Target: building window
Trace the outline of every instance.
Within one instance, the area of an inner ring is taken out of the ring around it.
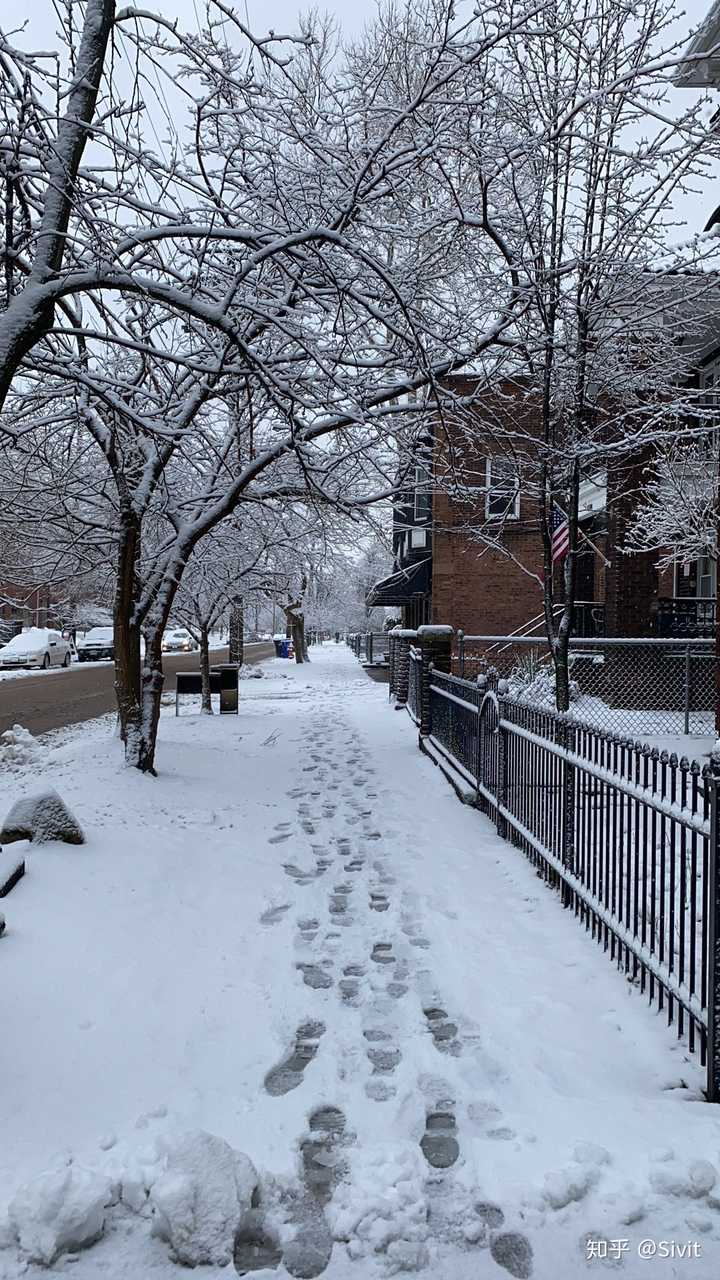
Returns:
[[[414,519],[416,523],[430,522],[432,515],[432,478],[426,465],[417,464],[415,470],[414,507]]]
[[[716,599],[716,561],[709,556],[702,556],[695,560],[676,562],[675,569],[675,596],[680,598],[697,599]]]
[[[518,467],[514,460],[503,455],[495,455],[487,458],[486,465],[486,516],[488,520],[519,519],[520,497],[520,483]]]

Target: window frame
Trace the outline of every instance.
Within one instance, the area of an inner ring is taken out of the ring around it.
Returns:
[[[432,499],[433,495],[432,484],[432,476],[427,464],[415,462],[415,479],[413,493],[413,520],[416,525],[430,525],[433,517]],[[419,510],[418,498],[424,500],[426,507],[425,511]]]
[[[521,481],[519,468],[515,460],[504,454],[487,455],[486,461],[485,490],[485,513],[487,521],[500,522],[506,520],[517,521],[520,517],[520,499]],[[499,460],[513,469],[514,479],[512,488],[504,486],[493,482],[493,463]],[[507,503],[505,509],[499,513],[491,511],[491,502],[504,497],[511,499]]]

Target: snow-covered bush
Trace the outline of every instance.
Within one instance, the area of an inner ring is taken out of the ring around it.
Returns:
[[[552,708],[556,707],[556,679],[554,670],[551,664],[539,662],[532,658],[528,660],[520,660],[509,676],[509,691],[511,696],[525,702]],[[570,701],[575,701],[579,697],[580,689],[576,681],[570,680]]]

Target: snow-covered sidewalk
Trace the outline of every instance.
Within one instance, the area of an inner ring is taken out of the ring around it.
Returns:
[[[0,780],[0,814],[40,780],[57,788],[87,830],[87,845],[37,847],[24,878],[3,904],[9,927],[0,945],[3,998],[0,1207],[11,1204],[10,1226],[0,1226],[0,1276],[30,1275],[59,1221],[77,1220],[101,1239],[85,1252],[60,1256],[77,1280],[178,1276],[169,1246],[151,1228],[191,1249],[228,1202],[218,1166],[226,1150],[179,1136],[198,1129],[216,1135],[253,1161],[235,1164],[239,1198],[249,1200],[236,1257],[237,1269],[268,1263],[264,1274],[364,1279],[410,1269],[444,1280],[533,1275],[541,1280],[590,1275],[613,1261],[627,1277],[720,1275],[720,1120],[700,1098],[701,1070],[517,853],[477,812],[461,806],[437,769],[417,749],[415,731],[344,647],[325,645],[306,668],[269,660],[263,679],[243,681],[239,717],[163,717],[157,781],[123,769],[107,721],[86,724]],[[643,1240],[698,1246],[680,1257],[639,1259]],[[197,1277],[236,1274],[220,1257]]]

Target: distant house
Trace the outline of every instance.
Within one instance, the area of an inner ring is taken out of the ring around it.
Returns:
[[[0,641],[4,642],[26,626],[46,627],[53,618],[53,603],[51,589],[46,585],[30,588],[20,588],[15,584],[7,582],[0,582]]]

